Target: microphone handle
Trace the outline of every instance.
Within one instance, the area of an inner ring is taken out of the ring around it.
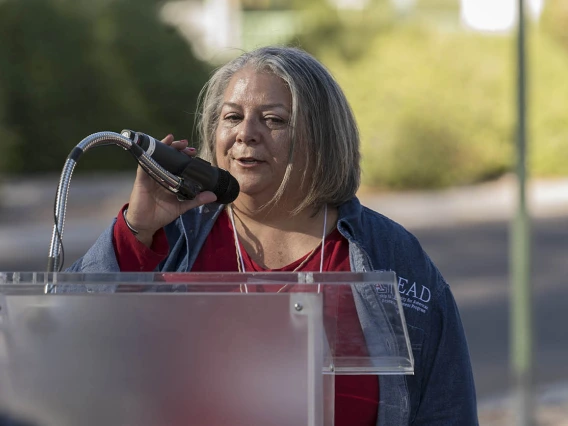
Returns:
[[[163,143],[144,133],[136,132],[138,136],[137,144],[145,151],[147,155],[151,157],[159,164],[168,171],[173,174],[180,176],[192,160],[192,158],[184,154],[172,147]]]
[[[122,135],[132,140],[134,144],[139,146],[143,151],[160,165],[169,172],[181,178],[182,182],[176,194],[180,200],[189,200],[194,198],[199,192],[206,191],[211,191],[215,193],[218,198],[222,198],[227,188],[219,188],[219,169],[213,166],[208,162],[197,157],[191,157],[164,143],[146,134],[139,132],[135,132],[126,129],[121,132]]]

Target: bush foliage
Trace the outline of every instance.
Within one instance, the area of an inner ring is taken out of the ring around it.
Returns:
[[[3,173],[30,173],[60,170],[68,153],[87,135],[101,131],[118,131],[129,127],[161,138],[170,132],[179,137],[191,137],[197,95],[209,74],[209,67],[196,60],[182,38],[158,20],[156,1],[152,0],[101,0],[94,2],[83,0],[5,0],[0,2],[0,148],[4,154],[0,162]],[[88,151],[77,170],[134,168],[135,164],[130,157],[115,146]]]
[[[466,33],[458,34],[433,33],[422,29],[406,27],[377,37],[367,55],[355,63],[338,62],[330,57],[329,64],[347,93],[359,122],[363,143],[365,181],[368,185],[404,188],[436,187],[474,182],[498,175],[511,167],[513,112],[511,76],[513,72],[507,40],[481,37]]]

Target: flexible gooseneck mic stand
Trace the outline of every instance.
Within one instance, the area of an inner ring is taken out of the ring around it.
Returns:
[[[153,178],[174,193],[178,192],[184,180],[167,171],[141,149],[136,143],[137,136],[132,140],[124,135],[112,132],[98,132],[86,137],[71,151],[64,165],[57,190],[54,211],[54,224],[48,259],[47,272],[58,272],[60,268],[60,255],[69,187],[72,174],[79,158],[84,152],[94,147],[111,144],[115,144],[132,153],[137,159],[141,167]],[[45,293],[55,292],[54,284],[46,284]]]

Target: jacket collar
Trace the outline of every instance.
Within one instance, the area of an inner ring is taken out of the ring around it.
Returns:
[[[363,207],[357,197],[356,196],[338,206],[338,222],[337,227],[341,234],[350,241],[355,240],[359,240],[358,236],[363,234],[363,227],[361,219]],[[210,223],[214,222],[225,207],[225,205],[214,203],[198,207],[199,216],[190,218],[186,215],[182,216],[184,228],[189,229],[194,228],[197,220],[201,223]]]
[[[339,231],[344,237],[350,241],[360,242],[358,236],[363,235],[363,228],[361,219],[363,207],[357,197],[353,197],[353,198],[340,205],[338,208],[338,222],[337,227]]]

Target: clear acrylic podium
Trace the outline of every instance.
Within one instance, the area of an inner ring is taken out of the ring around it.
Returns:
[[[95,274],[46,273],[0,273],[0,415],[12,418],[11,425],[32,426],[105,426],[305,425],[314,426],[333,425],[334,374],[413,374],[414,364],[395,275],[391,272],[347,273],[137,273]]]

